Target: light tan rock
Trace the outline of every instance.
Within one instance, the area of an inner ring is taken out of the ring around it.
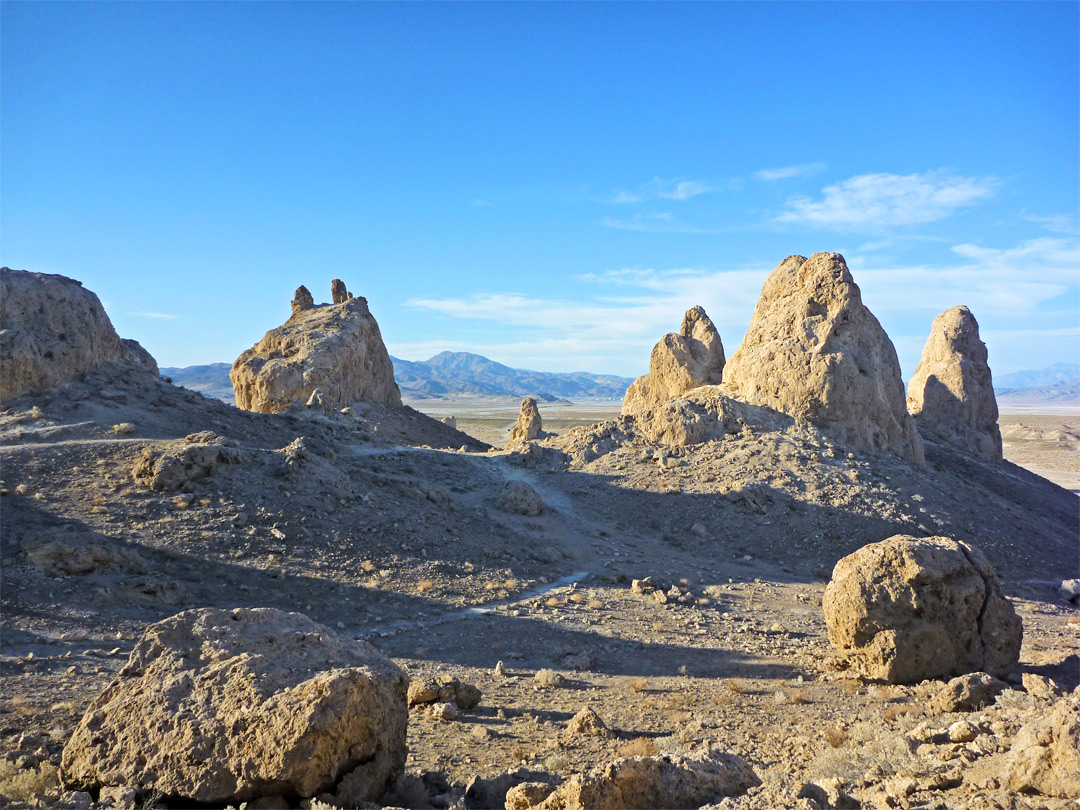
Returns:
[[[974,455],[992,461],[1002,460],[1002,441],[998,421],[998,412],[986,346],[980,339],[978,323],[967,307],[956,305],[935,318],[919,364],[908,386],[907,409],[916,419],[920,431],[928,432]]]
[[[496,507],[501,511],[511,514],[518,514],[528,516],[537,516],[544,509],[541,495],[527,482],[514,480],[509,482],[504,486],[496,500]]]
[[[1044,795],[1074,799],[1080,796],[1080,701],[1074,696],[1059,701],[1047,712],[1036,717],[1024,725],[1017,734],[1007,757],[1003,782],[1007,789],[1020,793],[1038,792]]]
[[[218,436],[207,430],[170,443],[167,449],[144,448],[132,469],[132,479],[156,491],[190,490],[190,482],[212,475],[219,467],[240,464],[243,460],[243,455],[233,442]]]
[[[517,443],[545,437],[542,427],[542,421],[536,400],[531,397],[525,397],[522,402],[516,422],[510,433],[510,443]]]
[[[331,282],[332,304],[338,304],[343,303],[352,298],[352,294],[348,292],[345,283],[339,279],[335,279]]]
[[[725,395],[724,386],[701,386],[667,401],[644,408],[634,416],[634,425],[651,442],[676,446],[687,446],[721,438],[728,434],[738,434],[748,425],[767,430],[778,430],[793,423],[792,418],[771,409],[740,402]]]
[[[615,736],[597,713],[589,707],[584,707],[568,721],[565,733],[570,736],[595,736],[607,739]]]
[[[923,446],[913,420],[906,410],[904,387],[894,346],[874,316],[861,301],[861,294],[840,253],[816,253],[808,259],[798,256],[787,257],[767,278],[743,343],[730,358],[724,370],[724,392],[738,400],[767,407],[808,421],[834,435],[842,443],[855,450],[885,449],[915,463],[923,463]]]
[[[222,804],[275,795],[305,798],[330,791],[338,801],[351,805],[375,799],[403,772],[406,755],[407,678],[395,664],[366,643],[349,640],[299,614],[267,609],[203,609],[183,612],[148,627],[121,672],[89,708],[64,749],[60,776],[69,789],[95,790],[101,786],[125,785],[143,792],[160,792],[184,803],[207,802]]]
[[[877,543],[870,544],[839,560],[824,594],[823,605],[830,643],[845,654],[851,669],[864,677],[894,683],[909,683],[982,671],[1001,677],[1018,663],[1023,624],[1002,592],[998,578],[983,554],[973,546],[945,537],[918,538],[898,535]]]
[[[666,334],[656,345],[651,353],[649,373],[638,378],[625,393],[621,414],[635,415],[649,408],[660,405],[688,391],[703,385],[721,384],[725,362],[724,348],[717,329],[702,307],[696,305],[685,313],[679,332]]]
[[[258,344],[241,354],[234,364],[230,374],[238,407],[266,413],[282,412],[295,403],[306,403],[316,389],[321,389],[324,408],[337,409],[357,400],[386,404],[401,405],[400,393],[393,376],[393,368],[377,323],[369,311],[365,298],[355,296],[339,304],[321,305],[298,309],[294,300],[294,313],[285,324],[268,332]]]
[[[554,791],[552,786],[542,782],[524,782],[509,788],[506,792],[504,806],[506,810],[527,810],[537,805],[549,796]]]
[[[929,703],[929,708],[932,714],[973,711],[993,703],[997,696],[1009,686],[1005,682],[985,672],[971,672],[951,679],[934,694]]]
[[[751,767],[740,756],[705,747],[686,755],[641,756],[620,758],[586,773],[572,776],[537,806],[541,810],[652,810],[656,808],[695,808],[721,797],[739,795],[761,783]]]
[[[0,267],[0,400],[58,387],[70,380],[105,365],[113,364],[128,369],[131,379],[153,382],[159,377],[156,362],[137,342],[119,338],[97,296],[77,281],[63,276],[15,270]]]
[[[293,315],[305,311],[314,307],[314,300],[309,290],[303,284],[294,292],[294,298],[291,303],[291,307]]]

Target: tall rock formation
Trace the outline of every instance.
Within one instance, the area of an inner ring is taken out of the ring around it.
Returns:
[[[636,380],[626,392],[622,407],[622,414],[633,415],[669,401],[689,390],[705,385],[713,385],[721,383],[725,362],[724,349],[718,331],[702,307],[696,305],[685,313],[679,333],[668,333],[655,345],[650,358],[650,371]]]
[[[928,432],[976,456],[993,461],[1002,460],[1002,442],[998,421],[998,412],[986,346],[980,339],[978,323],[966,306],[956,306],[940,314],[934,321],[920,362],[908,386],[907,409],[916,419],[920,430]]]
[[[522,402],[517,420],[510,432],[510,442],[521,442],[544,438],[546,434],[542,431],[542,421],[536,400],[531,397],[525,397]]]
[[[304,306],[311,297],[302,286],[293,302],[293,315],[281,326],[271,330],[252,348],[241,354],[234,364],[230,374],[238,407],[266,413],[281,412],[297,402],[306,403],[316,389],[320,389],[324,406],[337,408],[356,401],[401,405],[401,396],[393,375],[393,367],[376,322],[363,297],[349,297],[341,303]]]
[[[809,258],[789,256],[767,277],[745,338],[725,367],[724,392],[744,402],[765,406],[810,421],[853,449],[886,449],[914,463],[923,462],[923,448],[920,436],[906,408],[903,382],[894,346],[872,313],[862,304],[860,291],[840,254],[818,252]]]
[[[60,386],[69,380],[106,365],[115,365],[125,368],[129,379],[144,379],[149,383],[158,379],[157,363],[136,341],[120,339],[96,295],[82,286],[81,282],[63,276],[15,270],[0,267],[0,399],[4,400]]]

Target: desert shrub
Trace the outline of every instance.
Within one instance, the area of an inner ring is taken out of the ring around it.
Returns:
[[[566,685],[566,679],[556,671],[549,669],[542,669],[537,671],[534,676],[534,680],[538,685],[549,688],[554,688]]]
[[[36,799],[44,803],[57,799],[61,791],[56,767],[47,761],[34,768],[20,769],[11,760],[2,760],[0,764],[0,794],[16,801],[30,801]]]
[[[112,426],[112,432],[116,435],[120,436],[124,435],[128,435],[134,432],[135,426],[129,422],[122,422]]]
[[[622,757],[643,756],[652,756],[656,754],[658,749],[651,739],[643,737],[638,737],[623,744],[618,750],[618,755]]]

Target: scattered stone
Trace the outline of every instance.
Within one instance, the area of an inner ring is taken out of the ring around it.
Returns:
[[[1059,592],[1063,599],[1074,604],[1080,604],[1080,579],[1068,579],[1062,581]]]
[[[1024,689],[1029,695],[1037,700],[1045,702],[1052,702],[1063,696],[1063,691],[1057,683],[1049,678],[1032,673],[1024,672],[1022,676],[1022,684]]]
[[[504,665],[503,661],[499,660],[497,663],[493,671],[494,676],[500,678],[506,677],[508,673]]]
[[[448,675],[440,675],[433,678],[414,680],[408,685],[407,698],[409,706],[431,704],[438,702],[454,703],[458,708],[465,710],[473,709],[480,703],[482,696],[481,690],[472,684],[464,683]]]
[[[702,539],[708,539],[710,535],[708,530],[704,524],[700,523],[695,523],[690,528],[690,533],[695,536]]]
[[[584,707],[569,721],[565,730],[568,735],[596,736],[606,739],[614,737],[613,733],[595,711],[588,707]]]
[[[688,391],[704,385],[716,385],[721,383],[725,361],[725,355],[720,335],[702,307],[696,306],[685,313],[679,332],[666,334],[655,346],[650,357],[650,372],[635,381],[626,392],[622,407],[623,415],[633,415],[670,401]]]
[[[459,714],[459,707],[455,704],[451,702],[438,702],[430,705],[429,711],[433,718],[443,721],[451,721],[457,718]]]
[[[258,344],[241,354],[234,364],[230,374],[238,407],[265,413],[283,412],[295,403],[306,403],[316,389],[321,389],[325,408],[338,409],[358,400],[401,406],[400,393],[393,376],[393,368],[378,326],[363,297],[351,298],[338,305],[314,305],[306,290],[301,286],[294,301],[293,314],[285,324],[269,331]],[[301,300],[301,290],[307,296]]]
[[[620,758],[586,773],[574,775],[536,806],[542,810],[626,810],[654,808],[684,808],[697,807],[726,796],[737,796],[762,783],[751,767],[740,756],[705,747],[685,755],[639,756]]]
[[[907,409],[916,419],[919,429],[934,435],[968,453],[990,461],[1000,461],[1002,457],[1002,442],[998,421],[998,412],[986,346],[980,339],[978,324],[968,307],[956,306],[940,314],[934,321],[920,362],[908,386]]]
[[[792,416],[804,418],[833,434],[842,443],[855,450],[885,449],[919,465],[924,459],[921,439],[905,404],[905,391],[894,346],[874,316],[861,301],[861,293],[840,253],[817,253],[809,258],[789,256],[767,277],[744,340],[724,368],[724,393],[744,402],[765,406]]]
[[[151,384],[159,380],[156,361],[136,342],[119,338],[97,296],[75,280],[59,275],[28,272],[5,267],[0,269],[0,390],[0,400],[5,401],[21,395],[53,389],[100,367],[110,365],[122,370],[126,379]]]
[[[519,443],[543,438],[547,435],[542,431],[542,421],[536,400],[531,397],[525,397],[522,402],[516,422],[510,433],[510,443]]]
[[[909,683],[981,671],[1003,676],[1017,664],[1022,637],[1022,623],[1003,594],[997,576],[982,553],[971,545],[944,537],[918,538],[898,535],[881,542],[867,545],[837,562],[822,600],[831,644],[845,654],[848,665],[861,676],[893,683]]]
[[[137,791],[131,787],[123,786],[106,786],[101,789],[99,796],[99,802],[112,810],[136,810],[138,796]]]
[[[506,513],[533,516],[539,515],[543,509],[543,504],[540,494],[527,482],[514,480],[507,483],[501,491],[496,501],[496,508]]]
[[[993,703],[997,695],[1009,687],[1006,683],[984,672],[973,672],[949,680],[932,698],[929,706],[931,713],[938,714],[956,712],[973,711]]]
[[[978,737],[979,731],[977,727],[967,720],[961,720],[955,722],[949,726],[947,733],[949,740],[954,743],[964,743],[972,741]]]
[[[349,640],[299,614],[269,609],[205,609],[184,612],[148,627],[121,672],[88,710],[64,749],[61,770],[65,786],[88,790],[125,785],[170,795],[184,802],[241,802],[267,795],[310,797],[329,791],[341,802],[356,803],[376,799],[403,770],[406,756],[407,679],[394,663],[366,643]]]

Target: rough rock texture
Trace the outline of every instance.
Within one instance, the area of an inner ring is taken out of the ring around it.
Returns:
[[[143,571],[145,563],[141,555],[133,549],[120,545],[97,533],[78,529],[73,526],[27,532],[20,541],[21,549],[36,569],[54,577],[91,574],[105,570],[132,572]]]
[[[303,284],[294,292],[294,298],[291,303],[291,307],[293,315],[314,308],[314,300],[309,290]]]
[[[696,306],[685,313],[679,332],[666,334],[655,346],[650,357],[650,372],[635,381],[626,392],[621,413],[631,415],[666,402],[685,392],[703,385],[721,384],[725,360],[724,350],[719,333],[701,306]]]
[[[496,502],[496,507],[501,511],[511,514],[518,514],[528,516],[536,516],[543,510],[543,503],[540,495],[529,483],[514,480],[507,483],[500,492]]]
[[[698,444],[705,441],[722,438],[726,434],[739,434],[747,425],[769,430],[777,430],[793,423],[791,418],[773,410],[740,402],[724,395],[723,388],[715,386],[703,386],[672,399],[643,409],[634,416],[634,424],[647,439],[656,443],[683,446]]]
[[[363,298],[351,298],[340,304],[324,305],[298,310],[294,300],[294,313],[285,324],[268,332],[258,344],[241,354],[234,364],[230,374],[238,407],[266,413],[282,412],[295,403],[306,403],[316,389],[321,389],[324,407],[339,408],[356,401],[401,405],[400,393],[393,376],[393,368],[378,326]]]
[[[617,759],[588,773],[575,775],[565,782],[537,806],[542,810],[650,810],[654,808],[685,808],[698,807],[721,797],[738,795],[761,783],[752,768],[739,756],[706,747],[687,755],[637,756]]]
[[[929,709],[934,714],[942,714],[950,712],[973,711],[993,703],[995,697],[1009,686],[1003,681],[984,672],[974,672],[952,678],[931,698]]]
[[[982,671],[1001,677],[1018,662],[1023,627],[1010,602],[1003,596],[997,576],[982,553],[970,545],[943,537],[919,538],[899,535],[864,547],[841,559],[836,565],[822,601],[831,644],[845,653],[852,670],[865,677],[893,683],[909,683]]]
[[[186,611],[148,627],[118,676],[89,708],[63,751],[61,777],[69,789],[92,790],[105,785],[122,785],[163,794],[183,803],[244,801],[263,796],[311,797],[327,791],[346,804],[376,799],[403,770],[406,757],[407,677],[387,658],[367,644],[346,639],[302,615],[269,609],[205,609]]]
[[[482,697],[482,692],[475,685],[460,682],[457,678],[442,675],[435,678],[412,681],[409,686],[407,696],[409,705],[426,705],[440,702],[445,703],[454,703],[459,709],[469,710],[475,708],[479,703]]]
[[[572,736],[577,735],[596,736],[604,738],[610,738],[615,736],[597,713],[589,707],[584,707],[568,721],[565,731],[566,734]]]
[[[1074,696],[1057,702],[1048,713],[1025,724],[1017,734],[1007,758],[1004,781],[1007,789],[1022,793],[1038,792],[1044,795],[1075,799],[1080,797],[1080,699]]]
[[[516,422],[510,433],[510,439],[511,443],[533,440],[544,437],[541,418],[536,400],[530,397],[525,397],[522,402]]]
[[[874,315],[862,304],[860,291],[840,254],[818,252],[808,259],[798,256],[787,257],[767,278],[743,343],[727,363],[724,373],[725,392],[734,398],[807,419],[853,449],[885,449],[918,464],[924,459],[921,439],[905,404],[905,393],[895,349]]]
[[[956,306],[940,314],[934,321],[919,364],[908,386],[907,409],[916,419],[920,431],[926,431],[976,456],[993,461],[1002,460],[1002,440],[998,422],[998,409],[987,359],[987,348],[980,338],[978,323],[967,307]]]
[[[243,455],[232,442],[208,431],[191,434],[181,441],[173,442],[171,447],[165,451],[146,447],[131,470],[133,479],[156,491],[190,490],[190,482],[213,474],[217,468],[242,463]]]
[[[339,279],[335,279],[331,282],[332,304],[342,304],[353,297],[348,291],[343,281]]]
[[[82,287],[80,282],[63,276],[15,270],[0,267],[0,399],[5,400],[21,395],[57,387],[70,380],[106,364],[128,365],[137,376],[145,376],[148,382],[157,379],[158,369],[155,361],[136,341],[119,339],[96,294]]]

